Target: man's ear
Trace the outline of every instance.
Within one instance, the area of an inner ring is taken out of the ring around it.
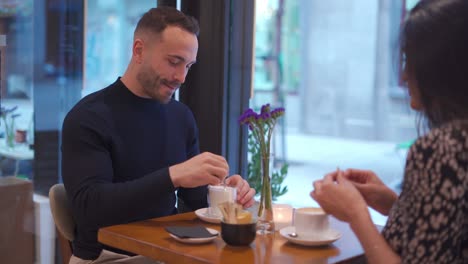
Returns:
[[[132,55],[137,63],[139,64],[143,61],[143,57],[144,41],[141,39],[137,38],[133,43]]]

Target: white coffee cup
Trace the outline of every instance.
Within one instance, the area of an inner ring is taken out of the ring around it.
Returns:
[[[309,237],[320,236],[328,232],[329,228],[329,219],[328,214],[325,213],[322,208],[318,207],[308,207],[302,208],[295,209],[294,216],[294,223],[296,234],[300,237]]]
[[[237,192],[236,188],[227,186],[217,185],[209,185],[208,188],[208,206],[209,204],[208,212],[211,216],[218,217],[222,217],[221,211],[220,210],[219,211],[218,204],[225,202],[236,202]]]

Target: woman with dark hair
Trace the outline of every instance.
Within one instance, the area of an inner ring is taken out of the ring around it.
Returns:
[[[325,211],[339,219],[348,222],[360,241],[370,263],[468,263],[468,112],[468,0],[421,0],[411,11],[403,25],[400,48],[404,65],[404,79],[407,83],[411,107],[419,112],[425,122],[418,122],[426,125],[429,130],[427,134],[419,137],[409,150],[406,165],[402,191],[399,196],[389,188],[371,171],[351,169],[329,173],[321,180],[315,182],[311,197],[317,201]],[[389,216],[385,227],[381,235],[372,222],[367,206]]]

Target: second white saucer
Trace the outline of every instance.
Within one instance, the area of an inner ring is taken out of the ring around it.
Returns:
[[[295,227],[293,226],[289,226],[283,228],[279,231],[282,237],[286,238],[289,242],[296,244],[307,246],[321,246],[328,245],[334,242],[340,238],[342,234],[338,231],[333,229],[330,229],[327,233],[320,236],[312,237],[302,237],[300,236],[296,237],[292,237],[288,234],[295,233]]]

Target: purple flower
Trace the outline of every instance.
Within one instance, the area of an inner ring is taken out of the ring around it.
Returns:
[[[266,104],[262,106],[261,109],[261,114],[268,113],[270,112],[270,104]]]
[[[269,119],[270,119],[271,116],[269,112],[264,112],[261,114],[261,118],[266,121]]]
[[[245,124],[249,123],[249,122],[252,118],[252,117],[256,115],[256,113],[250,108],[249,108],[240,116],[238,122],[241,124]]]
[[[260,113],[256,113],[253,109],[249,108],[239,117],[238,122],[243,125],[247,125],[250,130],[258,134],[258,140],[263,140],[259,137],[261,135],[265,137],[269,135],[271,136],[272,131],[276,122],[276,119],[283,115],[284,115],[285,110],[282,106],[271,111],[271,107],[270,104],[265,104],[260,108]],[[264,124],[268,124],[267,128]],[[269,141],[269,139],[266,140]]]
[[[250,108],[245,111],[239,118],[239,123],[243,125],[247,125],[251,135],[252,135],[255,140],[256,147],[258,147],[261,157],[269,157],[271,152],[270,151],[272,137],[277,118],[281,117],[285,113],[285,109],[281,107],[271,110],[270,104],[266,104],[261,107],[260,113],[257,113]],[[268,164],[262,161],[262,185],[266,186],[265,183],[269,183],[269,175]],[[261,206],[265,202],[265,207],[271,207],[271,199],[268,203],[265,197],[272,197],[267,194],[271,189],[262,187],[261,195]],[[260,205],[259,210],[259,217],[263,209]]]
[[[271,112],[271,116],[274,118],[278,118],[278,117],[283,115],[285,111],[286,110],[282,107],[280,107],[275,109]]]

